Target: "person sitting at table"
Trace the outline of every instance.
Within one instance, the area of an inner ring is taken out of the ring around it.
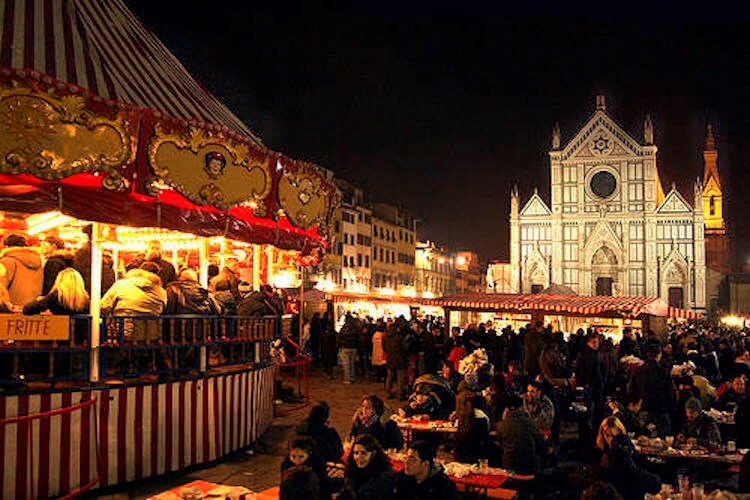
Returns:
[[[615,488],[612,484],[604,481],[595,481],[581,493],[580,500],[623,500],[622,496]]]
[[[346,462],[343,488],[338,498],[342,500],[380,500],[390,498],[393,494],[395,486],[395,475],[391,463],[376,438],[369,434],[360,434],[355,439]]]
[[[683,426],[685,418],[685,404],[689,399],[694,397],[700,399],[700,392],[694,385],[693,377],[689,375],[683,375],[675,378],[675,383],[677,390],[675,407],[670,416],[672,433],[676,434],[679,433]]]
[[[403,437],[396,423],[390,419],[390,411],[386,412],[385,406],[383,402],[377,395],[372,394],[363,397],[358,408],[355,412],[352,419],[352,426],[349,437],[351,440],[362,434],[369,434],[373,436],[384,449],[401,449],[403,445]]]
[[[297,435],[310,437],[315,443],[318,452],[324,462],[339,462],[343,454],[343,445],[340,437],[337,431],[328,424],[330,409],[326,402],[322,401],[312,407],[307,417],[301,422],[297,428]]]
[[[442,466],[434,461],[436,452],[434,446],[427,441],[415,441],[407,448],[405,467],[403,471],[399,472],[396,478],[396,499],[401,500],[457,500],[458,496],[455,485],[445,473]]]
[[[628,433],[633,433],[638,436],[651,434],[649,430],[638,417],[642,403],[642,399],[638,396],[634,394],[627,394],[624,398],[623,403],[611,400],[609,404],[613,416],[616,416],[624,426]]]
[[[321,494],[330,496],[330,492],[326,486],[328,483],[328,478],[326,470],[326,465],[317,452],[314,441],[308,437],[299,437],[292,440],[289,444],[289,450],[287,455],[282,462],[280,466],[283,480],[285,471],[293,467],[305,466],[311,468],[318,477],[318,483]]]
[[[721,439],[719,428],[715,420],[709,414],[702,410],[702,406],[700,400],[696,398],[690,398],[685,405],[685,413],[686,419],[680,434],[676,438],[677,442],[681,443],[691,439],[695,440],[699,446],[706,447],[719,443]]]
[[[417,418],[425,420],[436,419],[439,411],[441,402],[435,391],[432,391],[427,384],[421,384],[408,399],[408,404],[397,410],[398,416],[409,418]]]
[[[286,470],[283,474],[279,492],[279,500],[315,500],[323,498],[320,493],[320,488],[318,476],[309,466],[295,466]]]
[[[454,443],[454,459],[459,462],[468,463],[476,463],[479,458],[488,458],[489,451],[488,445],[490,422],[489,416],[481,409],[477,408],[479,395],[467,390],[463,390],[457,395],[455,415],[457,420],[457,430]]]
[[[627,435],[626,429],[617,417],[608,416],[600,424],[596,440],[596,448],[601,450],[599,479],[611,483],[624,498],[630,499],[643,498],[646,493],[657,493],[661,487],[661,480],[658,476],[637,465],[633,458],[635,451],[633,444]]]
[[[745,376],[743,372],[738,370],[733,374],[732,378],[721,387],[717,392],[719,395],[713,406],[720,410],[733,412],[747,397]]]
[[[554,421],[555,413],[555,408],[548,396],[542,394],[542,386],[540,382],[532,381],[527,386],[526,392],[522,395],[523,409],[527,416],[536,424],[539,431],[545,435],[549,435]]]
[[[502,450],[501,466],[507,469],[523,474],[535,474],[541,469],[541,456],[545,450],[545,440],[537,428],[536,424],[529,419],[522,407],[523,403],[521,397],[513,395],[507,398],[507,405],[502,419],[497,426],[497,437]]]

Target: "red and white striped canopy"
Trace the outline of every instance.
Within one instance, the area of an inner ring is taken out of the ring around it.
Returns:
[[[122,0],[0,0],[0,67],[33,70],[59,80],[85,88],[101,97],[157,111],[188,122],[198,124],[209,123],[244,137],[258,146],[263,147],[261,140],[227,108],[197,82],[177,59],[161,42],[127,7]]]
[[[658,316],[693,318],[700,317],[697,313],[676,308],[669,307],[663,299],[646,297],[577,296],[565,295],[535,294],[502,294],[468,293],[434,299],[423,299],[424,303],[451,309],[494,311],[539,311],[558,312],[564,314],[570,314],[593,315],[611,313],[634,317],[643,314]]]

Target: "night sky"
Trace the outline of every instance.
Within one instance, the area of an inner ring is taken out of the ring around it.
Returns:
[[[186,7],[193,4],[179,0],[125,0],[203,85],[243,119],[271,148],[293,157],[318,163],[369,192],[373,200],[402,204],[420,219],[419,238],[436,240],[450,249],[476,249],[483,260],[508,258],[509,191],[517,183],[524,202],[536,187],[549,202],[549,145],[553,123],[559,122],[565,144],[594,111],[596,94],[605,94],[609,113],[638,140],[642,140],[642,122],[648,112],[654,121],[660,173],[665,191],[674,183],[692,204],[692,183],[701,173],[706,122],[714,124],[729,221],[734,227],[740,260],[750,259],[750,198],[748,194],[750,139],[750,24],[747,16],[713,3],[696,11],[634,4],[592,5],[562,11],[553,7],[489,7],[473,2],[414,4],[387,1],[308,7],[275,4],[271,7],[244,1],[206,1],[199,10]]]

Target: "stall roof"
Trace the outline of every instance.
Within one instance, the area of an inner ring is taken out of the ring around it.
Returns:
[[[294,160],[267,148],[251,130],[194,79],[168,49],[129,10],[122,0],[3,0],[0,17],[0,210],[36,213],[56,210],[80,219],[133,226],[165,228],[207,236],[223,236],[247,242],[269,244],[311,255],[311,264],[329,244],[330,221],[340,198],[330,172],[311,163]]]
[[[541,311],[558,312],[564,314],[594,315],[608,313],[616,313],[632,317],[644,314],[659,316],[690,318],[696,318],[700,316],[692,311],[669,307],[663,299],[646,297],[579,296],[565,295],[541,294],[504,294],[468,293],[433,299],[421,299],[424,304],[440,306],[450,310],[507,311]]]

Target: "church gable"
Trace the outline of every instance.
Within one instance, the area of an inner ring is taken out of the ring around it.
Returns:
[[[541,198],[536,191],[535,192],[523,208],[520,213],[521,216],[542,216],[551,215],[551,211],[546,204]]]
[[[593,116],[571,141],[565,147],[562,152],[562,159],[593,159],[614,156],[627,156],[638,155],[641,148],[640,144],[602,111],[597,111]]]
[[[586,241],[585,246],[586,250],[591,254],[602,246],[609,245],[615,247],[615,249],[621,252],[622,250],[622,245],[621,238],[616,233],[614,229],[610,223],[604,220],[600,220],[590,234]]]
[[[666,197],[664,201],[657,209],[657,213],[692,213],[693,209],[674,187]]]
[[[721,195],[721,188],[719,184],[713,175],[710,175],[703,190],[704,196],[708,195],[717,194]]]

